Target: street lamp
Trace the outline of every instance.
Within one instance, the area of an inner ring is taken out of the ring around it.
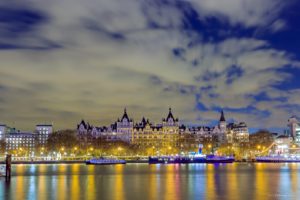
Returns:
[[[209,151],[211,154],[211,149],[212,145],[210,144],[208,145]]]
[[[170,152],[172,149],[172,147],[170,146],[168,147],[169,153],[167,154],[170,154]]]
[[[118,152],[119,157],[120,155],[120,153],[122,149],[123,148],[119,147],[117,148]]]

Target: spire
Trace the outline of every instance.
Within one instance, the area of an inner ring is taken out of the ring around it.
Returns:
[[[127,119],[127,121],[131,121],[130,120],[127,114],[126,108],[124,108],[124,113],[121,120],[122,121],[125,119]]]
[[[141,121],[141,124],[144,125],[146,124],[146,119],[143,117]]]
[[[171,106],[169,109],[168,117],[167,115],[166,121],[167,121],[171,118],[174,122],[175,120],[173,116]]]
[[[225,122],[226,120],[225,119],[223,109],[221,112],[220,122]]]

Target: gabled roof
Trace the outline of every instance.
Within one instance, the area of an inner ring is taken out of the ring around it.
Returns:
[[[125,107],[124,112],[124,113],[121,119],[122,123],[125,118],[128,122],[131,121],[128,116],[126,109]]]
[[[77,125],[77,129],[78,127],[79,129],[80,125],[84,125],[83,126],[86,130],[88,127],[84,120],[82,118],[81,122]]]
[[[163,117],[163,121],[169,121],[169,119],[172,119],[174,121],[178,121],[178,118],[175,119],[172,113],[172,109],[170,108],[169,107],[169,112],[167,117],[165,120]]]

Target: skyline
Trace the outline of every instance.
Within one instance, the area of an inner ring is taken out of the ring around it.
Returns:
[[[214,0],[205,0],[200,2],[192,0],[181,1],[171,0],[138,1],[132,0],[88,1],[84,2],[65,0],[47,2],[30,0],[26,2],[16,0],[0,4],[0,122],[10,125],[14,123],[16,127],[27,130],[42,122],[53,122],[56,129],[74,127],[83,118],[94,124],[109,124],[117,119],[126,107],[132,118],[139,120],[144,116],[156,122],[160,121],[170,106],[182,123],[205,124],[215,123],[219,118],[219,111],[223,108],[228,120],[245,121],[250,129],[261,128],[281,130],[286,127],[288,118],[292,115],[300,115],[299,91],[300,43],[297,37],[300,32],[299,12],[300,3],[294,0],[282,2],[278,0],[228,0],[221,2]]]

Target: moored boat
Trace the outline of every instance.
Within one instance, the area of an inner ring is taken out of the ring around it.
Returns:
[[[233,163],[235,161],[234,157],[230,156],[219,156],[211,155],[207,155],[206,158],[206,163]]]
[[[256,157],[255,161],[257,162],[270,163],[284,163],[286,162],[291,163],[295,163],[300,162],[300,157],[292,156],[263,156],[259,157]]]
[[[197,155],[199,156],[167,156],[153,157],[149,157],[149,164],[180,164],[199,163],[230,163],[234,162],[234,158],[233,157],[229,157],[210,155],[206,155],[208,156],[202,155],[201,156]]]
[[[126,164],[126,161],[124,160],[118,159],[114,159],[98,158],[92,158],[94,159],[87,160],[86,163],[88,165],[107,165],[122,164]]]

